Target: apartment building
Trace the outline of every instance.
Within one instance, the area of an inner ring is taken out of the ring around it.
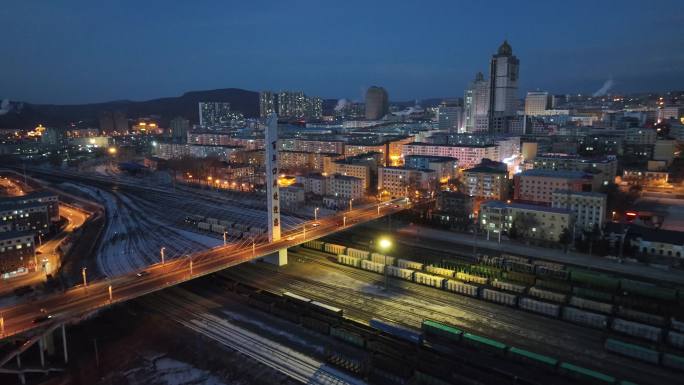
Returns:
[[[481,199],[506,200],[509,195],[509,180],[507,170],[496,167],[484,165],[480,165],[463,171],[463,181],[465,185],[466,192],[469,196]]]
[[[9,231],[0,233],[0,277],[4,278],[8,278],[16,274],[34,270],[36,266],[35,261],[35,252],[34,231]]]
[[[391,197],[401,197],[410,194],[427,195],[436,191],[439,183],[437,174],[434,170],[428,169],[415,169],[404,167],[398,167],[390,166],[388,167],[380,167],[378,170],[378,192],[383,195]]]
[[[430,169],[435,171],[440,183],[447,183],[449,179],[455,178],[458,174],[458,160],[450,157],[429,156],[409,155],[404,160],[404,166],[408,168],[423,169]]]
[[[402,154],[404,158],[412,155],[448,157],[457,159],[459,167],[464,168],[471,168],[482,162],[482,159],[489,159],[500,160],[499,147],[493,144],[468,144],[448,145],[419,142],[413,142],[402,146]]]
[[[593,175],[578,171],[561,171],[532,169],[521,172],[514,177],[514,200],[530,203],[551,205],[553,193],[557,190],[569,190],[575,192],[591,192],[594,184]]]
[[[617,171],[617,157],[582,157],[578,155],[558,153],[546,153],[535,157],[533,164],[533,169],[571,171],[579,171],[593,174],[598,184],[605,185],[614,182]]]
[[[545,206],[516,203],[508,203],[500,201],[488,201],[481,204],[479,214],[480,228],[484,231],[496,233],[509,233],[515,222],[521,228],[516,229],[520,236],[526,238],[554,242],[558,242],[562,233],[566,229],[571,230],[572,218],[572,212],[569,210]]]
[[[577,231],[584,229],[590,231],[596,226],[603,228],[606,216],[606,212],[607,198],[605,194],[594,192],[578,192],[567,190],[557,190],[552,193],[552,207],[557,208],[570,210],[573,214],[573,223]]]

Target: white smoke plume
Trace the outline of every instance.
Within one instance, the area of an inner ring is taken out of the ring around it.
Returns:
[[[0,115],[2,115],[6,114],[11,110],[11,106],[10,101],[9,99],[5,99],[0,102]]]
[[[338,100],[336,106],[334,107],[334,111],[338,112],[343,110],[347,105],[349,103],[347,99],[346,99],[343,98]]]
[[[607,80],[606,80],[601,88],[594,93],[593,92],[593,97],[598,97],[603,96],[614,86],[614,82],[612,78]]]

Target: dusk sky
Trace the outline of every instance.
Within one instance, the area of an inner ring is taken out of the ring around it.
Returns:
[[[3,54],[0,60],[0,98],[41,103],[80,103],[125,99],[138,100],[179,95],[186,91],[233,87],[257,90],[301,89],[308,94],[331,98],[360,99],[364,89],[373,84],[386,87],[392,100],[458,96],[477,71],[486,72],[490,57],[504,39],[508,39],[521,63],[521,93],[537,88],[557,93],[593,92],[612,77],[616,91],[658,91],[684,88],[684,0],[641,1],[391,1],[107,1],[5,1],[0,9],[0,23],[3,33]]]

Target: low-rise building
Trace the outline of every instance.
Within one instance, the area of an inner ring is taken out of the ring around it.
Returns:
[[[471,168],[482,162],[483,159],[487,159],[500,160],[499,147],[494,144],[436,144],[420,142],[414,142],[402,145],[402,154],[404,158],[413,155],[449,157],[457,159],[459,167],[464,168]]]
[[[410,194],[414,194],[426,196],[435,192],[439,182],[436,171],[428,169],[415,169],[404,167],[393,167],[381,167],[378,171],[378,192],[382,195],[393,197],[401,197]]]
[[[450,157],[431,156],[411,155],[404,158],[404,166],[408,168],[421,169],[430,169],[435,171],[440,183],[447,183],[450,179],[455,178],[458,174],[458,160]]]
[[[21,196],[5,197],[0,198],[0,205],[24,204],[33,203],[39,203],[46,206],[48,215],[51,221],[57,221],[60,219],[59,212],[59,199],[57,194],[46,190],[39,190]]]
[[[481,230],[497,233],[501,232],[510,234],[515,231],[518,237],[554,242],[560,241],[561,234],[566,230],[570,232],[572,221],[572,212],[568,210],[546,206],[504,202],[500,201],[488,201],[481,204],[479,214],[479,221]]]
[[[561,171],[533,169],[522,172],[514,176],[514,199],[520,201],[530,203],[551,205],[552,201],[552,194],[557,190],[569,190],[575,192],[586,192],[591,191],[594,187],[593,175],[578,171]]]
[[[349,176],[338,174],[333,174],[328,179],[328,194],[332,196],[345,198],[346,199],[362,199],[364,196],[366,188],[362,179],[351,176]]]
[[[281,200],[281,205],[289,209],[296,209],[304,205],[305,199],[305,189],[303,184],[299,183],[296,183],[289,186],[285,187],[279,189]]]
[[[648,170],[640,168],[626,168],[623,170],[622,181],[623,182],[629,185],[647,186],[652,187],[663,186],[668,184],[669,174],[667,171],[659,170]]]
[[[48,208],[45,204],[38,202],[30,202],[28,203],[20,203],[0,204],[0,229],[4,229],[10,231],[30,231],[36,234],[46,234],[50,229],[51,222],[48,212]]]
[[[351,161],[347,159],[334,161],[333,163],[332,172],[335,173],[346,176],[350,176],[361,179],[363,182],[364,190],[368,190],[370,186],[371,176],[371,167],[372,160],[368,162]]]
[[[603,228],[606,215],[607,198],[605,194],[594,192],[575,192],[567,190],[557,190],[552,193],[552,207],[570,210],[573,214],[573,222],[576,230],[585,230],[590,231],[597,225],[599,229]]]
[[[606,185],[615,181],[617,170],[617,159],[614,157],[583,157],[574,154],[556,153],[548,153],[535,156],[533,162],[533,169],[569,171],[579,171],[593,174],[599,184]]]
[[[0,277],[4,278],[8,278],[16,274],[20,274],[28,271],[35,270],[36,265],[35,256],[35,251],[34,232],[30,231],[9,231],[0,233]]]
[[[509,182],[507,170],[496,167],[484,165],[480,165],[463,171],[463,180],[464,186],[468,195],[480,199],[484,199],[503,200],[508,199],[509,193]]]

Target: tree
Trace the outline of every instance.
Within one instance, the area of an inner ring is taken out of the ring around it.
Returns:
[[[637,186],[630,187],[629,191],[627,192],[622,191],[618,185],[614,183],[610,183],[604,187],[599,191],[607,195],[607,210],[609,214],[614,211],[621,214],[629,210],[640,195],[641,187]]]
[[[510,238],[534,238],[538,237],[537,231],[542,231],[539,227],[539,222],[535,216],[518,213],[514,218],[512,222],[511,227],[508,233]]]
[[[572,242],[572,235],[569,229],[570,228],[565,227],[562,231],[559,236],[559,243],[563,245],[564,250],[567,254],[568,248],[568,247]]]

